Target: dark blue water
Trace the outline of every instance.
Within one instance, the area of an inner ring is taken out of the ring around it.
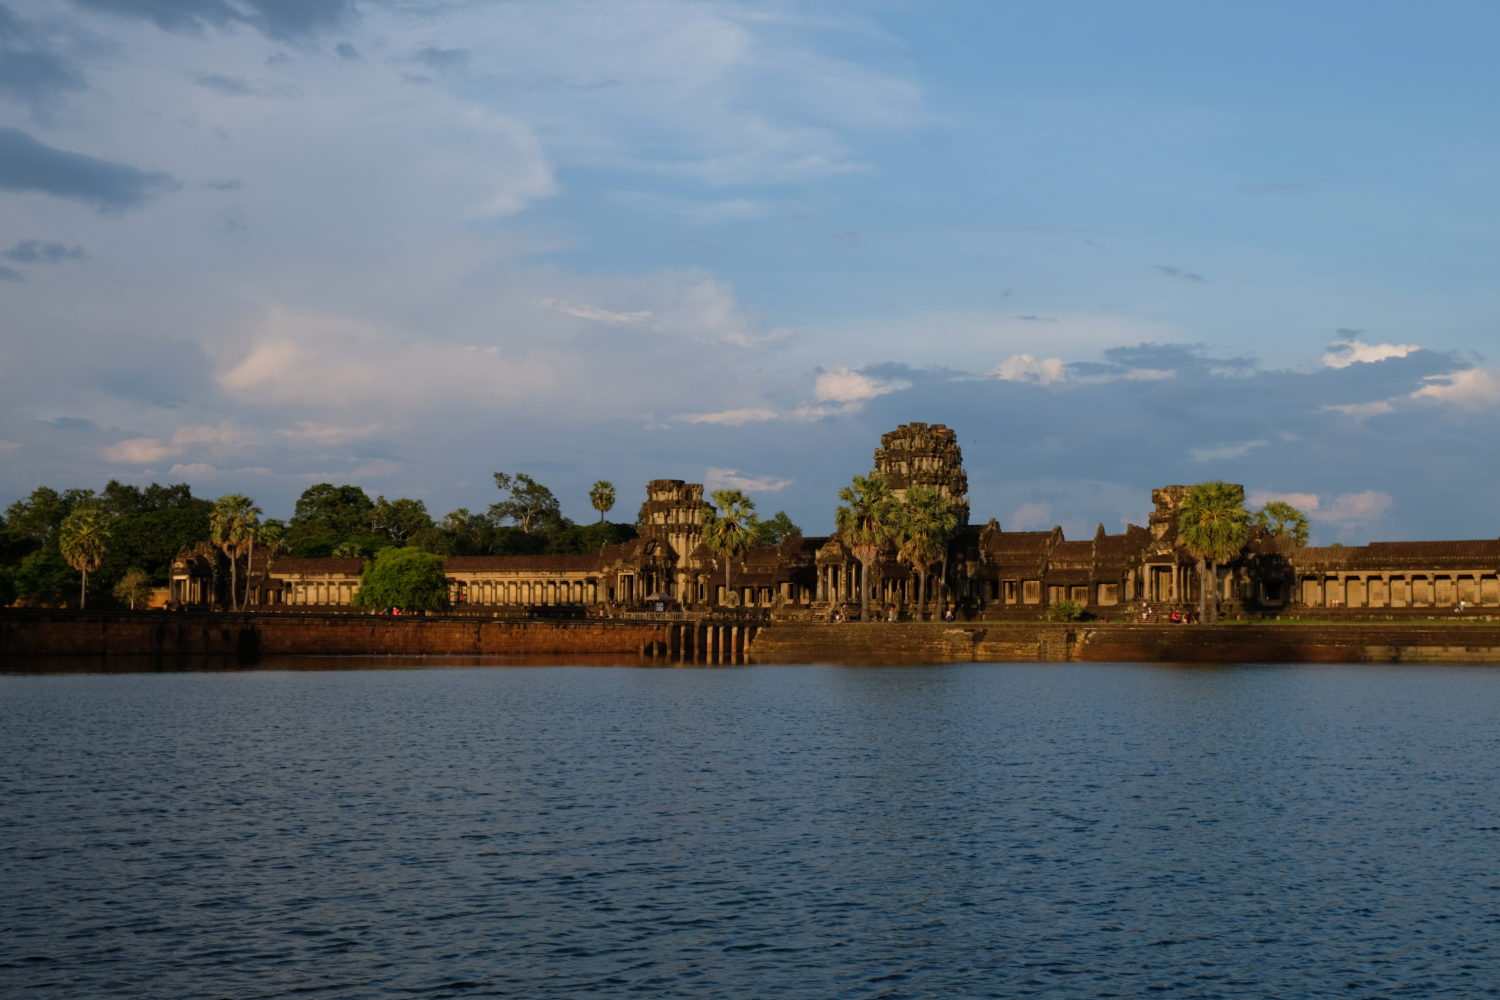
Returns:
[[[1483,997],[1500,990],[1500,669],[1018,665],[915,668],[754,667],[710,669],[502,668],[0,676],[0,995],[7,997],[845,997]]]

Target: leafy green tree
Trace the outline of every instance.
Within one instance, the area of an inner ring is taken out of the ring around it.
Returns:
[[[1197,559],[1200,585],[1199,606],[1200,619],[1207,623],[1216,623],[1218,600],[1208,601],[1210,589],[1217,595],[1218,564],[1238,554],[1248,538],[1250,516],[1244,505],[1243,488],[1216,480],[1193,485],[1178,512],[1177,526],[1179,537],[1189,553]]]
[[[351,538],[360,539],[363,544],[369,544],[368,521],[374,504],[360,487],[352,485],[335,486],[329,483],[319,483],[305,489],[296,503],[293,516],[287,525],[286,540],[288,553],[297,557],[327,557],[338,544]]]
[[[899,519],[899,507],[886,481],[880,476],[855,476],[851,485],[840,490],[839,499],[844,502],[835,511],[836,530],[859,562],[862,570],[861,591],[861,621],[869,621],[870,572],[883,548],[892,542]]]
[[[446,611],[451,607],[443,557],[411,547],[388,547],[381,550],[366,567],[362,575],[361,585],[352,598],[353,607],[365,609],[398,608],[415,611]]]
[[[561,526],[560,504],[551,491],[525,473],[509,474],[495,471],[494,478],[497,488],[508,494],[507,498],[490,505],[490,515],[498,524],[511,519],[527,534],[537,531],[551,531]]]
[[[600,512],[600,523],[604,522],[605,515],[614,506],[616,498],[616,491],[613,483],[605,480],[598,480],[593,485],[589,494],[591,505]]]
[[[1253,525],[1266,531],[1273,536],[1292,538],[1297,546],[1306,546],[1309,534],[1309,524],[1307,519],[1296,507],[1281,501],[1273,501],[1267,503],[1254,514]]]
[[[369,525],[376,534],[385,536],[399,545],[403,544],[416,534],[434,526],[423,501],[401,498],[391,501],[379,496],[369,514]]]
[[[23,603],[29,605],[54,606],[61,605],[66,601],[74,580],[74,573],[54,546],[35,549],[22,559],[13,576],[13,583],[17,598]]]
[[[97,581],[119,581],[131,567],[145,570],[153,586],[165,586],[169,580],[171,562],[181,549],[208,537],[210,533],[209,518],[213,505],[210,501],[193,497],[187,484],[161,486],[154,483],[142,490],[113,483],[104,489],[103,502],[105,508],[119,511],[111,521],[111,543],[104,562],[94,576]]]
[[[791,521],[785,511],[778,511],[771,518],[757,521],[755,526],[753,543],[757,546],[771,546],[778,545],[788,537],[801,537],[803,533],[801,528]]]
[[[109,543],[110,533],[107,516],[98,505],[77,506],[63,521],[58,529],[59,552],[69,565],[81,574],[79,609],[86,607],[87,575],[102,563]]]
[[[331,555],[336,558],[362,558],[365,554],[364,547],[357,541],[350,540],[339,543],[333,550]]]
[[[71,504],[56,490],[43,486],[35,488],[27,498],[12,503],[5,511],[6,531],[13,538],[34,548],[44,545],[52,539],[57,529],[70,510]]]
[[[497,526],[487,514],[473,514],[466,508],[459,508],[446,515],[439,521],[437,528],[444,540],[442,548],[428,545],[422,546],[429,551],[435,551],[444,554],[463,556],[493,554],[493,546]]]
[[[550,554],[597,554],[605,545],[620,544],[638,536],[634,525],[609,522],[567,526],[549,539],[546,550]]]
[[[736,489],[720,489],[711,494],[713,508],[705,513],[703,525],[703,541],[724,561],[725,577],[725,603],[731,603],[731,562],[734,557],[741,556],[753,543],[756,520],[754,512],[755,504],[744,492]]]
[[[127,570],[113,588],[113,596],[133,610],[139,604],[144,604],[150,597],[151,590],[149,574],[139,568],[132,568]]]
[[[215,504],[210,519],[210,536],[213,543],[221,549],[229,560],[231,572],[231,610],[239,610],[238,583],[238,564],[240,555],[248,551],[252,559],[255,534],[261,512],[251,499],[242,494],[231,494],[220,498]]]
[[[909,489],[896,514],[895,540],[900,558],[916,569],[918,584],[918,606],[925,615],[926,603],[926,579],[930,566],[944,556],[949,542],[957,528],[958,516],[945,496],[933,486],[916,485]]]

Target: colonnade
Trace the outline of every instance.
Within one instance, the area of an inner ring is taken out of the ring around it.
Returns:
[[[540,605],[593,604],[601,601],[599,580],[593,577],[554,580],[532,579],[510,580],[489,580],[481,578],[455,579],[450,581],[450,598],[455,605]]]
[[[1428,572],[1354,572],[1299,574],[1299,597],[1302,604],[1313,607],[1388,608],[1452,606],[1461,601],[1469,605],[1500,605],[1500,575],[1493,571],[1477,570],[1470,572],[1433,573]]]

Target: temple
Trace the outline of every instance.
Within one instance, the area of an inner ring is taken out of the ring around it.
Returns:
[[[913,486],[929,486],[947,498],[959,521],[942,562],[920,571],[889,546],[869,567],[870,602],[906,617],[938,616],[950,603],[965,619],[1035,619],[1065,600],[1099,619],[1139,619],[1197,603],[1199,566],[1177,537],[1177,512],[1189,489],[1178,484],[1153,490],[1147,524],[1072,542],[1058,526],[1048,531],[1006,531],[994,520],[971,524],[966,476],[955,432],[941,424],[909,423],[881,436],[871,474],[883,477],[899,499]],[[866,571],[840,537],[789,537],[776,546],[754,547],[731,561],[726,589],[724,560],[703,541],[704,486],[677,480],[653,480],[638,513],[636,538],[589,555],[452,556],[445,563],[454,610],[471,614],[589,615],[670,612],[751,614],[767,618],[826,618],[837,608],[858,608]],[[1257,529],[1238,555],[1222,564],[1210,590],[1225,615],[1270,616],[1315,611],[1320,617],[1429,617],[1433,609],[1500,610],[1500,539],[1441,542],[1379,542],[1361,546],[1301,547],[1290,538]],[[261,551],[250,569],[247,603],[257,609],[346,611],[360,583],[363,559],[268,557]],[[178,607],[221,607],[227,575],[221,552],[204,542],[179,554],[172,567],[171,600]]]

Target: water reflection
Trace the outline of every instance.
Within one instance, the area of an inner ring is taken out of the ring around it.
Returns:
[[[782,667],[647,669],[654,661],[546,666],[547,658],[404,658],[274,660],[248,671],[27,672],[0,677],[0,885],[0,994],[37,996],[478,996],[577,997],[635,992],[664,997],[1142,996],[1487,995],[1500,972],[1492,941],[1500,900],[1492,875],[1500,760],[1500,671],[1477,668],[1184,668],[1134,665],[966,665],[922,668]]]

